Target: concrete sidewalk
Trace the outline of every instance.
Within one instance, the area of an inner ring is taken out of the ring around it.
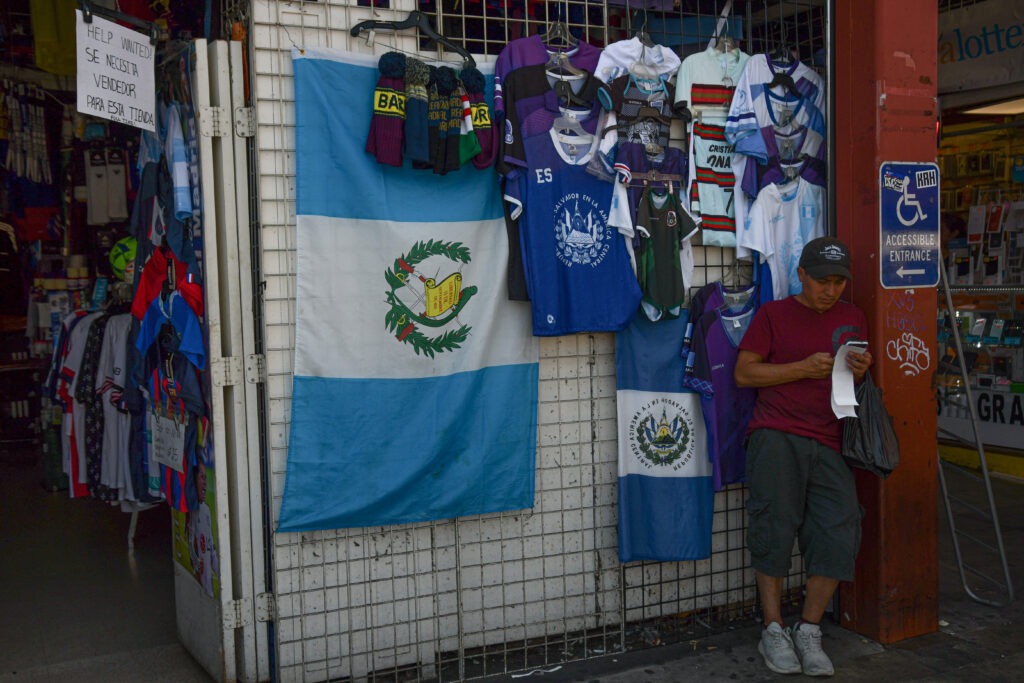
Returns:
[[[940,500],[939,539],[940,584],[938,631],[885,646],[828,622],[823,625],[823,646],[835,664],[835,681],[970,681],[974,683],[1024,680],[1024,600],[1018,599],[1005,608],[986,606],[969,598],[962,585],[944,509]],[[760,624],[753,624],[684,644],[665,646],[541,668],[485,679],[489,681],[527,681],[605,683],[674,683],[684,681],[765,681],[806,678],[773,674],[765,666],[757,650]],[[1018,596],[1024,588],[1024,481],[993,477],[992,486],[1011,575]],[[961,540],[965,560],[994,577],[1002,579],[1001,563],[996,553],[974,552]],[[958,527],[982,538],[991,526],[985,520],[958,514]],[[962,498],[986,508],[983,484],[959,490]],[[969,585],[978,594],[979,580],[969,578]]]

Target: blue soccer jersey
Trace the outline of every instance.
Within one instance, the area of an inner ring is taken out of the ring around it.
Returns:
[[[613,188],[612,184],[596,178],[585,169],[596,148],[595,137],[591,135],[566,136],[552,130],[524,139],[528,168],[516,170],[506,183],[505,196],[511,207],[512,216],[519,219],[521,245],[533,315],[533,334],[539,336],[554,336],[580,332],[619,331],[627,325],[638,307],[641,295],[623,236],[608,223]]]

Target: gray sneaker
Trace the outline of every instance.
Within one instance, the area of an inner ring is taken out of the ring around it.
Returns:
[[[766,665],[771,671],[781,674],[796,674],[801,673],[802,669],[794,648],[794,644],[790,634],[790,630],[774,622],[762,630],[761,638],[758,646],[758,650],[762,656]]]
[[[802,622],[792,629],[792,639],[794,648],[801,662],[803,674],[809,676],[833,676],[834,668],[830,659],[821,646],[821,629],[819,625]]]

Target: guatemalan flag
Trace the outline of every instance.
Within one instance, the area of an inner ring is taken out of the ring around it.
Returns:
[[[308,48],[293,52],[296,109],[297,267],[295,364],[287,470],[278,528],[281,532],[407,523],[531,507],[533,503],[537,414],[538,354],[527,304],[507,301],[505,281],[508,255],[499,188],[494,170],[477,170],[470,164],[444,177],[427,170],[382,166],[364,150],[377,78],[377,58],[333,50]]]
[[[710,557],[714,496],[711,465],[706,451],[706,432],[701,412],[700,395],[683,389],[684,362],[679,353],[687,322],[687,315],[651,322],[639,311],[628,327],[616,335],[617,410],[619,437],[619,557],[622,562],[643,560],[666,561],[696,560]]]

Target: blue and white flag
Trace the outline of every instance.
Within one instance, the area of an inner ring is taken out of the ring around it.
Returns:
[[[666,561],[696,560],[710,557],[714,496],[711,465],[707,455],[707,442],[699,395],[683,389],[684,362],[679,353],[687,322],[687,316],[651,322],[639,312],[628,327],[616,336],[617,412],[619,432],[619,557],[622,562],[643,560]]]
[[[278,527],[281,532],[406,523],[532,507],[537,419],[538,355],[528,305],[508,301],[505,286],[508,250],[496,173],[467,166],[443,177],[426,170],[382,166],[364,150],[378,72],[376,59],[335,50],[307,48],[293,53],[296,111],[297,267],[295,363],[287,471]]]

